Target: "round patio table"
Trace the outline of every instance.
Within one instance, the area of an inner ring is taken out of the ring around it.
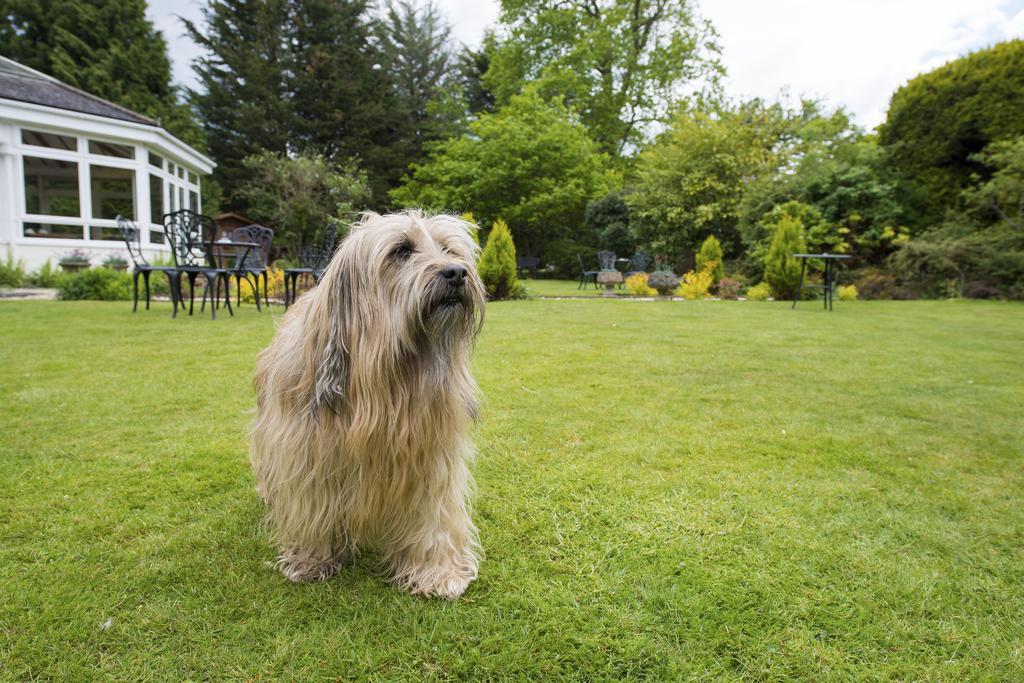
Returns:
[[[792,308],[794,309],[805,287],[810,288],[819,288],[824,290],[824,307],[828,312],[832,310],[833,293],[835,281],[835,274],[838,261],[850,259],[851,255],[821,253],[817,254],[796,253],[792,255],[801,260],[801,269],[800,284],[794,298]],[[824,281],[822,285],[811,284],[805,285],[804,281],[808,259],[820,259],[825,261]]]

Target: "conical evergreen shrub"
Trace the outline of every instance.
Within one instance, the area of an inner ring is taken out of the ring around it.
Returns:
[[[784,214],[780,219],[775,230],[769,250],[765,258],[765,280],[770,286],[776,298],[792,298],[799,285],[801,265],[799,261],[792,254],[804,252],[806,248],[802,233],[803,227],[799,219]]]
[[[487,292],[489,298],[493,300],[508,298],[516,285],[516,257],[515,248],[511,233],[507,225],[503,220],[499,219],[494,224],[488,235],[478,266],[478,272]]]

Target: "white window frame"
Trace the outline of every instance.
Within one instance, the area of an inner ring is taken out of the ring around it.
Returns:
[[[160,150],[129,139],[75,131],[31,123],[15,123],[14,128],[15,137],[12,151],[15,157],[16,229],[15,239],[21,243],[47,246],[61,244],[71,247],[110,245],[116,240],[91,239],[91,227],[117,227],[117,220],[92,218],[91,165],[125,169],[133,172],[134,221],[138,224],[148,226],[149,230],[140,230],[141,246],[153,245],[164,249],[167,245],[150,241],[150,231],[163,232],[163,225],[151,223],[149,192],[149,175],[160,176],[164,198],[164,213],[169,213],[169,193],[182,190],[187,203],[190,192],[195,192],[197,197],[196,211],[201,212],[201,178],[199,172]],[[71,162],[77,164],[79,192],[79,216],[73,217],[28,213],[26,204],[24,162],[25,156]],[[82,238],[53,238],[25,236],[24,223],[36,223],[82,227]],[[22,129],[76,138],[76,151],[27,144],[22,141]],[[132,146],[135,152],[133,159],[90,153],[88,149],[89,140]],[[185,178],[179,178],[169,172],[171,164],[185,168]],[[160,169],[149,163],[150,152],[163,159]],[[196,176],[197,183],[189,183],[189,172]],[[174,208],[179,209],[176,195]]]

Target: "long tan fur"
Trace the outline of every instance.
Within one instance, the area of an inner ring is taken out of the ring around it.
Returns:
[[[259,355],[254,381],[258,411],[250,435],[250,459],[281,554],[278,565],[289,580],[304,581],[327,578],[356,553],[370,547],[378,552],[389,581],[414,593],[455,598],[476,578],[479,559],[478,535],[470,515],[472,447],[467,432],[476,410],[477,388],[469,369],[469,353],[483,319],[484,291],[474,266],[478,249],[466,223],[451,217],[409,212],[389,215],[365,214],[336,251],[318,286],[305,295],[288,311],[271,345]],[[441,271],[461,267],[467,270],[463,287],[456,289]]]

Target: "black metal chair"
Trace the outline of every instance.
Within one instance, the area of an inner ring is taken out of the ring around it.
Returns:
[[[241,294],[240,283],[243,278],[249,283],[254,292],[257,309],[261,310],[260,304],[259,281],[263,277],[264,299],[269,308],[268,272],[270,248],[273,240],[274,233],[272,229],[256,224],[236,228],[232,232],[232,240],[238,242],[252,242],[258,246],[237,254],[233,270],[235,275],[237,296],[237,305],[241,304]]]
[[[225,302],[229,313],[233,316],[230,298],[230,280],[231,270],[217,265],[211,244],[215,234],[214,224],[211,218],[186,209],[182,209],[165,215],[162,220],[166,237],[170,245],[176,266],[176,273],[173,287],[176,291],[177,300],[184,307],[181,286],[181,276],[186,275],[189,281],[190,289],[189,316],[193,314],[195,285],[197,278],[202,275],[205,281],[204,301],[212,285],[211,308],[212,319],[216,319],[216,310],[220,295],[220,286],[223,281],[225,292]]]
[[[577,257],[580,269],[580,273],[578,281],[578,289],[582,289],[588,282],[593,282],[596,290],[598,288],[597,281],[598,270],[587,270],[583,260],[582,255],[578,253]]]
[[[139,276],[143,277],[145,289],[145,307],[148,311],[150,307],[150,276],[152,272],[161,272],[167,275],[173,308],[176,314],[178,302],[175,292],[174,281],[177,274],[177,269],[173,267],[151,265],[145,257],[141,248],[141,232],[134,222],[118,214],[116,220],[130,258],[133,264],[133,304],[132,313],[136,312],[139,295]]]
[[[324,228],[315,244],[301,247],[299,253],[299,267],[284,269],[285,301],[286,310],[296,299],[298,279],[302,275],[308,275],[313,278],[314,284],[318,284],[333,254],[337,241],[337,229],[334,223],[328,223]]]
[[[597,257],[601,271],[608,271],[615,270],[615,266],[616,256],[614,252],[610,251],[598,251]]]

